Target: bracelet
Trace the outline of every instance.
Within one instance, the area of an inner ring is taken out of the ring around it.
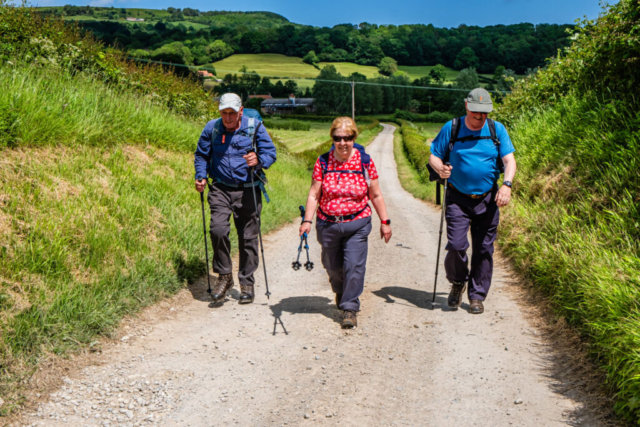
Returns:
[[[312,224],[312,221],[310,220],[303,220],[302,223],[308,223]]]

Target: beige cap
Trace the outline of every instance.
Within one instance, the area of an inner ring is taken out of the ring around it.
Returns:
[[[472,112],[485,113],[492,113],[493,107],[491,97],[488,91],[483,88],[476,88],[471,91],[466,98],[468,110]]]

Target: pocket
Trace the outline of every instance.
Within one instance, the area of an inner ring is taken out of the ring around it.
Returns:
[[[214,143],[213,146],[213,154],[218,158],[224,157],[226,153],[229,148],[229,144]]]

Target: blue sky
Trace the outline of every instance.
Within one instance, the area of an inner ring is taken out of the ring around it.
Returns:
[[[572,23],[577,19],[586,16],[591,19],[597,18],[601,9],[599,0],[422,0],[322,0],[318,1],[292,0],[245,0],[241,1],[169,0],[96,0],[84,1],[62,0],[32,0],[32,5],[63,5],[68,4],[81,5],[148,8],[159,9],[170,7],[189,7],[201,10],[218,10],[269,11],[281,14],[293,22],[317,26],[331,26],[341,23],[354,23],[367,22],[381,24],[401,24],[430,23],[437,27],[454,27],[462,24],[482,26],[500,24],[511,24],[524,22],[541,23]]]

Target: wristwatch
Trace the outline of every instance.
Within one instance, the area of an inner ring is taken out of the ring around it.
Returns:
[[[381,220],[381,223],[384,224],[389,225],[391,224],[391,220],[389,219],[385,220]]]
[[[510,181],[503,181],[502,185],[504,185],[510,188],[512,188],[512,182]]]

